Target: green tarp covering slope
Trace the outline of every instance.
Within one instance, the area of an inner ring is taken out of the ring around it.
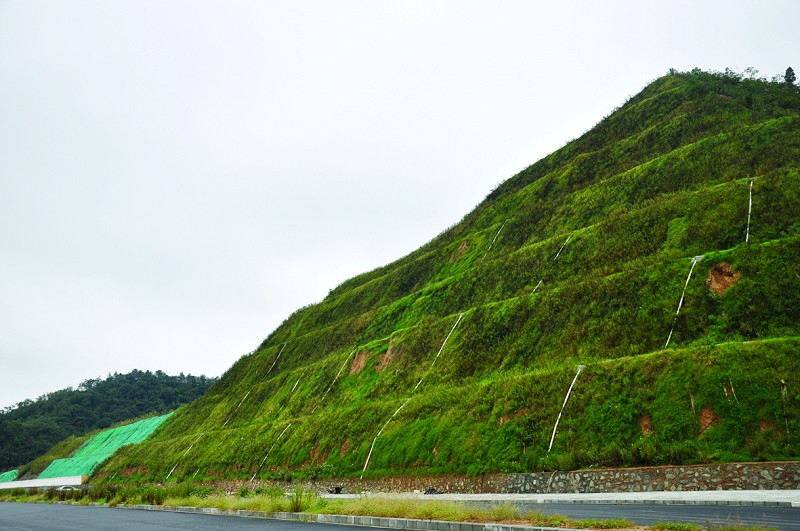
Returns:
[[[18,470],[11,470],[6,472],[0,473],[0,483],[7,482],[9,482],[15,480],[18,474]]]
[[[146,419],[128,425],[110,429],[101,432],[86,442],[68,458],[54,460],[39,476],[40,479],[69,476],[79,476],[90,475],[97,466],[116,452],[120,447],[141,442],[145,439],[173,413]]]

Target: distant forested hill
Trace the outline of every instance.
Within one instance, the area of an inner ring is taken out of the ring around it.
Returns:
[[[34,400],[27,400],[0,412],[0,470],[18,466],[44,453],[56,443],[71,435],[78,435],[151,413],[164,413],[193,400],[204,393],[216,379],[203,376],[183,375],[171,376],[159,371],[154,372],[135,370],[127,374],[113,374],[104,379],[89,379],[80,384],[77,389],[67,388],[44,395]]]

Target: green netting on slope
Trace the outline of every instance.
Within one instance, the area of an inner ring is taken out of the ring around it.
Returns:
[[[57,459],[51,462],[49,466],[39,475],[39,479],[69,476],[79,476],[90,475],[96,466],[113,454],[103,454],[95,456],[82,458],[69,458]]]
[[[16,479],[18,474],[18,470],[12,470],[6,472],[0,473],[0,483],[12,481]]]
[[[102,454],[112,454],[120,447],[126,445],[139,443],[145,439],[159,426],[168,418],[169,414],[162,416],[149,418],[124,426],[103,431],[87,441],[77,450],[73,453],[72,458],[80,458]]]
[[[67,476],[79,476],[90,475],[97,466],[111,456],[122,446],[139,443],[145,439],[173,413],[165,415],[142,420],[128,425],[103,431],[87,441],[68,458],[54,460],[38,477],[42,479]]]

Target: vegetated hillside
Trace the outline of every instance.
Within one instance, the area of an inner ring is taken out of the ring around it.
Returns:
[[[295,312],[252,353],[239,359],[208,393],[171,417],[149,441],[120,451],[95,478],[177,479],[323,477],[403,474],[503,472],[739,460],[794,459],[800,451],[800,375],[796,369],[800,345],[800,94],[795,86],[694,71],[659,78],[584,135],[500,185],[464,219],[407,257],[342,283],[321,302]],[[575,382],[562,414],[565,396]]]
[[[188,375],[170,376],[160,371],[155,372],[134,370],[130,373],[109,375],[106,379],[91,379],[84,382],[76,389],[68,388],[44,395],[35,400],[26,400],[0,413],[0,471],[19,466],[46,453],[57,443],[71,436],[80,436],[90,431],[105,428],[122,421],[136,418],[152,413],[165,413],[193,400],[207,391],[217,379]]]

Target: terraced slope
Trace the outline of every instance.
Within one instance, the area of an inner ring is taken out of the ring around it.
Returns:
[[[461,221],[413,253],[386,266],[344,282],[319,303],[294,312],[254,352],[238,360],[206,395],[178,411],[148,442],[122,449],[97,476],[135,479],[312,477],[434,473],[478,473],[761,459],[794,459],[800,451],[800,376],[796,370],[800,339],[800,95],[796,87],[696,71],[659,78],[580,138],[503,183]]]

